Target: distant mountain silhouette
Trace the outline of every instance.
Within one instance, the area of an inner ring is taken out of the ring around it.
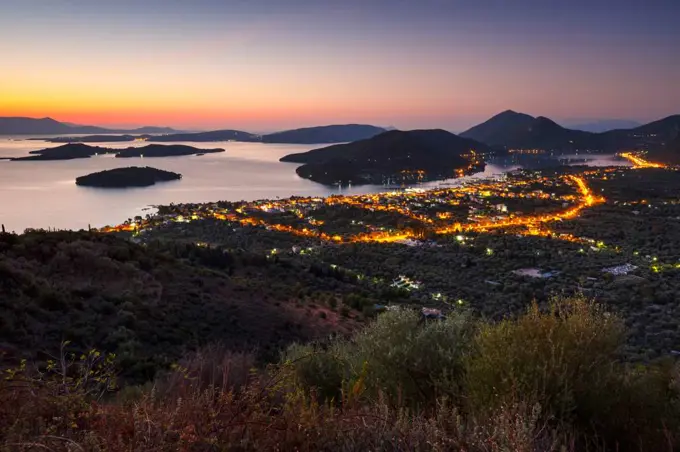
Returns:
[[[284,162],[305,163],[296,170],[299,176],[324,184],[380,184],[390,181],[398,183],[416,182],[422,177],[433,180],[455,177],[458,170],[468,172],[483,168],[484,163],[479,159],[470,156],[470,151],[483,152],[488,150],[487,146],[473,140],[460,137],[443,130],[414,130],[412,131],[388,131],[371,138],[346,144],[339,144],[303,153],[289,155],[279,159]]]
[[[251,133],[237,130],[218,130],[216,131],[201,132],[191,133],[173,134],[148,137],[149,141],[160,142],[172,142],[176,141],[195,142],[233,141],[248,142],[255,142],[260,141],[260,137]]]
[[[370,125],[352,124],[346,125],[334,125],[303,128],[273,133],[262,136],[262,141],[266,143],[316,144],[350,142],[370,138],[386,131],[386,129]]]
[[[51,118],[43,118],[39,119],[24,117],[0,117],[0,135],[52,135],[75,134],[95,134],[118,133],[176,133],[177,131],[171,128],[157,127],[144,127],[130,130],[114,129],[110,129],[93,126],[74,125],[57,121]]]
[[[651,123],[630,129],[618,129],[600,133],[589,132],[565,128],[545,117],[533,117],[508,110],[462,133],[461,136],[477,140],[496,148],[540,149],[566,153],[575,151],[614,152],[633,149],[648,150],[661,150],[680,130],[680,115],[671,116]]]
[[[510,110],[507,110],[494,116],[488,120],[461,133],[460,137],[469,138],[493,146],[505,146],[509,138],[523,133],[530,128],[535,120],[532,116]]]
[[[568,126],[569,129],[598,133],[606,132],[611,130],[636,128],[642,125],[636,121],[616,119],[603,119],[590,122],[571,125]]]
[[[568,150],[585,149],[591,145],[592,134],[587,132],[566,129],[548,118],[544,117],[535,118],[529,115],[508,110],[493,117],[487,121],[462,133],[461,136],[477,140],[494,147],[531,149],[531,148]]]

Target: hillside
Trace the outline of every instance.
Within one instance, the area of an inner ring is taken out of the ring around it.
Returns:
[[[94,173],[76,178],[75,185],[92,187],[111,188],[142,187],[151,186],[159,182],[178,180],[182,178],[181,174],[157,169],[149,167],[128,167],[126,168],[117,168]]]
[[[262,141],[266,143],[314,144],[351,142],[370,138],[386,131],[386,129],[369,125],[350,124],[348,125],[334,125],[296,129],[274,133],[262,136]]]
[[[301,304],[294,291],[294,281],[305,281],[304,272],[245,253],[231,253],[177,244],[167,250],[140,246],[110,235],[70,232],[56,233],[33,232],[22,235],[0,234],[0,340],[0,352],[6,358],[45,358],[45,353],[56,354],[61,341],[68,340],[77,352],[92,347],[117,353],[125,377],[145,380],[185,352],[202,344],[219,342],[233,349],[250,349],[258,347],[260,354],[275,353],[282,344],[344,331],[352,325],[352,320],[341,321],[336,313],[329,311],[319,317],[319,308]]]
[[[455,177],[458,171],[468,171],[483,167],[483,163],[462,156],[472,151],[483,152],[487,147],[473,140],[462,138],[443,130],[428,130],[398,131],[394,130],[383,133],[372,138],[351,143],[335,145],[298,154],[293,154],[283,157],[280,161],[287,162],[304,163],[297,170],[298,175],[325,184],[347,183],[358,184],[381,184],[388,180],[407,182],[416,182],[420,180],[432,180]]]

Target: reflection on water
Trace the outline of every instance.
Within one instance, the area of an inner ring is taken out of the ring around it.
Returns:
[[[202,148],[226,148],[225,153],[183,157],[117,159],[110,155],[66,161],[35,161],[13,162],[0,160],[0,223],[5,224],[8,230],[21,231],[28,227],[41,228],[77,229],[117,224],[128,218],[149,213],[148,205],[226,200],[235,201],[294,196],[324,196],[336,193],[353,194],[383,191],[391,188],[382,186],[366,186],[338,188],[327,187],[298,177],[295,172],[296,164],[278,162],[279,158],[287,154],[303,152],[320,146],[227,142],[211,143],[180,143]],[[183,180],[163,183],[151,187],[110,190],[75,186],[75,178],[93,172],[120,167],[146,165],[183,174]],[[18,139],[0,138],[0,158],[26,156],[30,151],[60,145],[9,137]],[[423,189],[448,184],[457,185],[467,180],[496,175],[519,166],[500,162],[500,164],[489,164],[483,172],[456,180],[423,184]],[[101,146],[116,148],[146,145],[134,143],[106,143]]]

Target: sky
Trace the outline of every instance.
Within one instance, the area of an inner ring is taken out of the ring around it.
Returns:
[[[568,123],[594,119],[631,119],[645,122],[680,112],[680,0],[137,0],[0,0],[0,116],[50,117],[67,122],[108,126],[156,125],[199,130],[235,128],[261,132],[304,126],[344,123],[365,123],[402,128],[442,128],[458,132],[508,108]]]

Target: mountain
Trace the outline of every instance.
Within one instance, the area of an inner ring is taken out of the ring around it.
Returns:
[[[146,127],[130,130],[110,129],[93,126],[74,125],[57,121],[51,118],[44,118],[40,119],[23,117],[0,117],[0,135],[51,135],[74,134],[94,134],[117,133],[176,133],[177,131],[171,128],[159,127]]]
[[[508,110],[499,114],[484,122],[462,133],[461,136],[479,141],[494,147],[533,149],[531,148],[570,150],[589,148],[595,140],[592,133],[568,129],[563,127],[546,117],[533,117],[529,115]]]
[[[53,134],[72,133],[73,128],[50,118],[45,118],[39,119],[19,117],[0,117],[0,134]]]
[[[561,152],[585,151],[616,152],[627,149],[660,150],[680,131],[680,115],[675,115],[634,128],[612,130],[601,133],[596,133],[566,128],[545,117],[534,117],[508,110],[462,133],[462,137],[474,139],[493,147],[551,150]]]
[[[404,183],[448,178],[483,167],[484,163],[477,159],[472,151],[483,152],[488,150],[486,146],[473,140],[460,137],[443,130],[415,130],[411,131],[388,131],[371,138],[350,143],[335,145],[302,153],[287,155],[279,160],[286,162],[304,163],[295,171],[302,177],[321,183],[330,185],[339,183],[368,184],[380,184],[390,181]]]
[[[216,131],[190,133],[172,134],[152,137],[148,137],[149,141],[162,142],[178,141],[193,142],[203,142],[226,141],[255,142],[260,141],[260,137],[251,133],[237,130],[218,130]]]
[[[606,132],[611,130],[636,128],[642,125],[636,121],[616,119],[604,119],[602,120],[598,120],[586,123],[580,123],[567,126],[569,129],[598,133]]]
[[[491,146],[504,146],[510,137],[521,133],[530,128],[535,118],[529,115],[509,110],[503,112],[494,116],[485,122],[471,128],[460,134],[461,137],[468,138],[484,143]]]
[[[386,131],[386,129],[370,125],[349,124],[347,125],[334,125],[303,128],[274,133],[262,136],[262,141],[266,143],[314,144],[351,142],[370,138]]]

